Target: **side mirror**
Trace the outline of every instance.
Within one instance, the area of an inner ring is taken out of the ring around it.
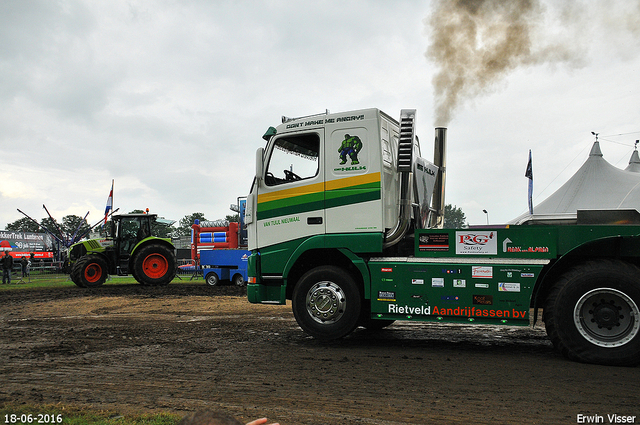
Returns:
[[[260,182],[263,178],[264,174],[264,165],[263,161],[264,153],[264,149],[265,148],[261,147],[257,149],[256,154],[256,164],[255,168],[256,172],[256,180]]]

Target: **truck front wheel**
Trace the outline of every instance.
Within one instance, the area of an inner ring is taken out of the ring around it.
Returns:
[[[133,263],[135,278],[143,285],[166,285],[170,283],[175,276],[176,270],[176,261],[174,253],[166,246],[155,243],[152,243],[142,247],[135,255]]]
[[[321,340],[331,340],[340,338],[345,336],[355,329],[358,323],[362,303],[360,291],[351,277],[345,270],[332,266],[319,266],[304,274],[294,289],[292,300],[293,313],[300,327],[307,333]]]
[[[218,275],[214,272],[211,272],[206,275],[206,280],[207,284],[211,286],[215,286],[219,283],[219,279]]]
[[[576,267],[563,275],[551,291],[544,308],[544,321],[547,332],[555,347],[570,359],[590,363],[624,366],[632,366],[640,363],[640,269],[634,265],[622,261],[600,260],[586,263]]]

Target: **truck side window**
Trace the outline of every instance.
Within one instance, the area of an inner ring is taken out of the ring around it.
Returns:
[[[275,142],[269,161],[265,178],[265,182],[268,186],[272,186],[314,177],[318,174],[319,166],[319,159],[320,137],[315,133],[301,135],[280,137]]]

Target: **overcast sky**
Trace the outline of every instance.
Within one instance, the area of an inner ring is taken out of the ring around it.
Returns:
[[[265,142],[260,138],[267,128],[279,124],[281,115],[294,116],[376,107],[398,118],[401,108],[415,108],[423,155],[432,161],[434,126],[438,125],[433,80],[438,75],[449,75],[433,52],[436,33],[433,19],[441,2],[412,0],[326,1],[147,1],[1,0],[0,5],[0,228],[22,217],[18,208],[37,219],[45,217],[44,204],[58,221],[67,214],[86,215],[90,225],[102,218],[111,183],[115,179],[114,206],[122,212],[146,208],[174,221],[194,212],[203,212],[207,219],[224,218],[237,197],[247,195],[253,176],[255,150]],[[448,137],[446,202],[462,208],[471,224],[485,224],[488,214],[491,224],[509,221],[527,210],[527,181],[524,176],[529,148],[533,152],[534,203],[540,203],[571,176],[586,159],[594,139],[590,131],[599,132],[604,159],[624,169],[640,134],[640,0],[599,0],[535,3],[522,20],[529,28],[531,45],[484,86],[468,85],[447,120]],[[474,42],[486,53],[494,43],[486,36]],[[512,19],[499,11],[489,16]]]

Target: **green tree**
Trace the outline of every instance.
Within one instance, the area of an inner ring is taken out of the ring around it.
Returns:
[[[66,236],[70,239],[75,236],[77,238],[84,234],[88,231],[90,227],[84,218],[74,215],[68,215],[62,218],[62,223],[61,227]]]
[[[60,238],[61,236],[59,231],[58,230],[58,224],[56,220],[49,217],[46,217],[40,220],[40,222],[41,226],[49,231],[57,237]]]
[[[26,217],[17,220],[11,223],[7,224],[6,229],[7,231],[24,232],[41,232],[39,225],[35,223],[30,219]]]
[[[464,212],[459,208],[450,204],[445,205],[444,220],[443,228],[461,228],[468,227],[468,223],[466,223],[466,218]]]
[[[184,216],[183,218],[179,220],[179,224],[175,233],[181,236],[185,236],[190,235],[191,231],[191,227],[194,223],[195,219],[202,221],[206,221],[204,214],[199,212],[196,212],[189,215]]]
[[[240,219],[239,214],[230,214],[232,215],[227,215],[225,218],[226,221],[231,222],[235,222],[239,223],[240,221]]]

